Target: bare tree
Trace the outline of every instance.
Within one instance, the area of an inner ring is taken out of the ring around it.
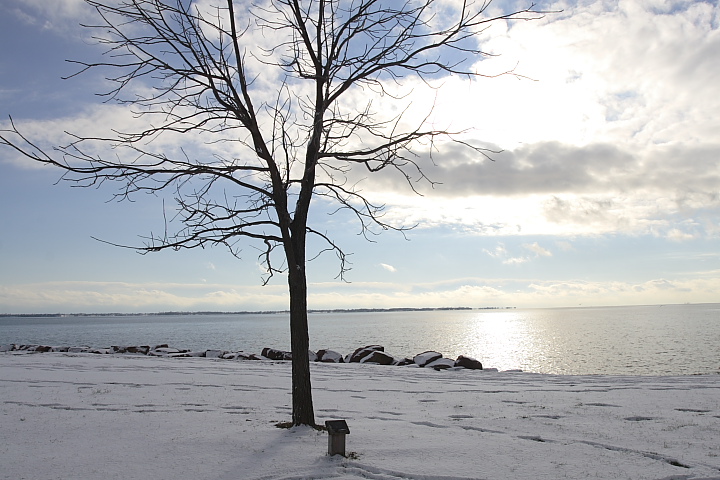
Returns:
[[[410,78],[429,82],[446,75],[483,76],[471,67],[484,53],[477,39],[491,22],[539,18],[535,7],[496,16],[487,15],[490,1],[392,0],[265,0],[251,4],[238,0],[123,0],[85,0],[96,12],[95,38],[108,49],[102,61],[91,63],[77,62],[79,74],[89,69],[106,69],[111,88],[103,94],[108,101],[130,106],[138,117],[134,131],[112,131],[108,137],[73,135],[70,144],[49,151],[22,134],[13,122],[1,133],[0,142],[33,160],[63,168],[63,178],[83,187],[118,181],[117,199],[126,199],[135,193],[171,190],[178,207],[179,228],[149,235],[138,249],[145,252],[224,245],[237,256],[241,239],[259,241],[266,282],[275,274],[286,272],[289,286],[292,363],[292,424],[315,425],[310,382],[306,271],[306,241],[309,235],[317,235],[338,258],[340,279],[348,269],[345,252],[327,234],[313,228],[307,220],[313,195],[325,197],[356,216],[363,235],[373,228],[402,230],[406,227],[383,222],[383,206],[372,203],[348,177],[354,166],[370,172],[395,171],[414,189],[414,181],[426,178],[417,156],[422,149],[431,154],[441,141],[458,142],[484,155],[488,152],[461,140],[457,132],[428,128],[425,119],[408,119],[402,112],[393,116],[375,109],[372,97],[407,105],[401,89]],[[197,134],[205,148],[180,149],[167,142],[179,134]]]

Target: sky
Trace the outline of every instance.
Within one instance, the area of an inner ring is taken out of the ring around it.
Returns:
[[[411,78],[405,80],[413,113],[427,111],[434,102],[433,122],[467,130],[466,138],[498,151],[490,160],[452,144],[442,145],[424,171],[438,185],[420,185],[418,196],[395,177],[380,175],[368,179],[363,193],[387,207],[385,219],[399,225],[418,225],[404,235],[389,230],[367,242],[349,217],[327,216],[328,207],[319,201],[311,211],[310,224],[327,233],[350,255],[351,268],[344,282],[336,278],[340,266],[331,254],[308,264],[310,309],[420,307],[551,307],[720,302],[720,44],[720,7],[716,1],[602,0],[597,1],[537,1],[536,9],[552,11],[539,20],[495,24],[480,37],[482,49],[498,55],[478,62],[477,69],[490,76],[512,69],[519,74],[480,79],[442,78],[433,90]],[[279,276],[263,287],[257,245],[243,245],[239,260],[220,248],[142,254],[97,240],[136,246],[145,235],[163,230],[163,203],[171,204],[172,196],[145,196],[121,203],[112,201],[113,187],[75,188],[59,180],[62,172],[33,164],[0,147],[0,313],[32,313],[282,310],[288,307],[286,278]],[[87,132],[124,125],[133,120],[128,110],[96,96],[108,85],[99,71],[63,80],[77,70],[68,60],[98,59],[103,51],[78,24],[92,22],[92,13],[80,0],[0,0],[0,125],[7,127],[8,116],[39,143],[57,145],[67,140],[63,132]],[[496,0],[492,12],[528,4]]]

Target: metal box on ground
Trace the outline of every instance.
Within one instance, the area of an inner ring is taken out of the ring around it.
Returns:
[[[350,433],[349,428],[345,420],[329,420],[325,422],[328,433],[328,455],[340,455],[345,456],[345,436]]]

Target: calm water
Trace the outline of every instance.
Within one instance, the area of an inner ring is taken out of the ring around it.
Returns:
[[[379,343],[394,356],[411,356],[426,350],[437,350],[449,357],[468,355],[481,360],[486,367],[563,374],[613,374],[668,375],[704,373],[720,373],[720,304],[581,308],[371,313],[310,314],[311,349],[329,348],[345,354],[360,346]],[[288,314],[201,315],[36,318],[0,318],[0,344],[10,343],[105,347],[113,345],[134,345],[167,343],[174,347],[201,350],[210,348],[258,353],[265,347],[289,349]]]

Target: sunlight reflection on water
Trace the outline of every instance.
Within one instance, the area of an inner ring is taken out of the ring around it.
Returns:
[[[544,373],[573,374],[660,374],[717,373],[720,366],[720,305],[674,305],[660,306],[456,311],[430,312],[397,312],[389,314],[349,314],[345,317],[332,316],[332,324],[336,327],[339,320],[343,326],[343,338],[338,337],[327,345],[346,345],[341,341],[351,338],[357,339],[346,350],[358,345],[378,343],[384,345],[389,352],[396,355],[411,355],[426,350],[436,350],[450,357],[466,355],[480,359],[484,365],[502,370],[513,369]],[[322,315],[313,316],[318,340],[328,328]]]

